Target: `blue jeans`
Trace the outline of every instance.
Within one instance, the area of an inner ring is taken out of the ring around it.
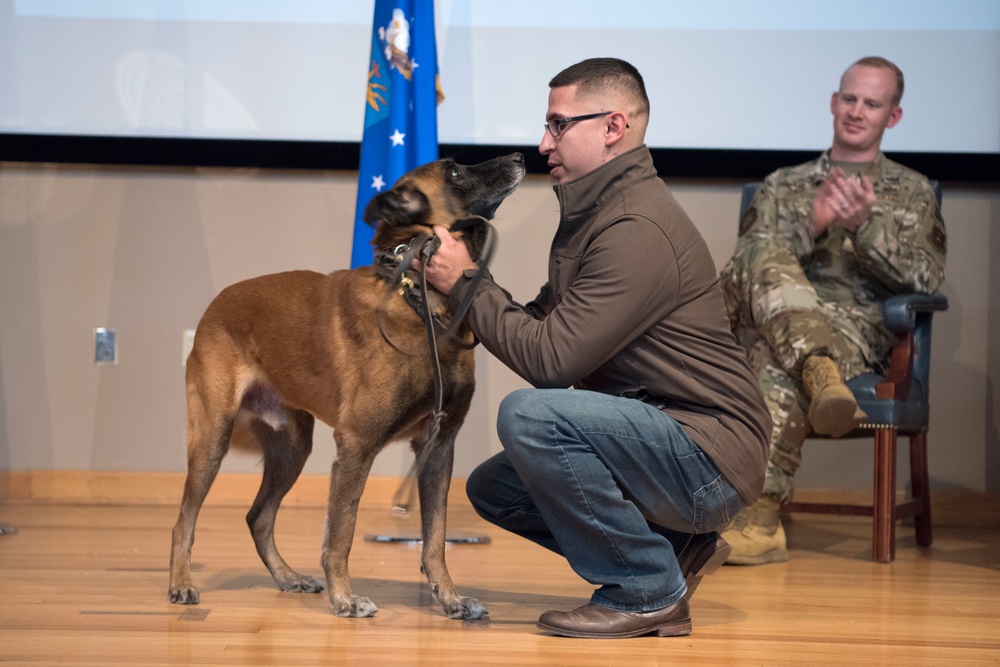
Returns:
[[[653,611],[673,604],[685,594],[686,586],[677,558],[695,533],[711,532],[724,525],[745,506],[738,493],[674,419],[643,401],[580,390],[550,389],[521,389],[508,395],[499,407],[498,434],[505,450],[476,467],[467,481],[467,493],[476,511],[486,520],[563,555],[577,574],[598,587],[590,601],[595,604],[627,612]]]

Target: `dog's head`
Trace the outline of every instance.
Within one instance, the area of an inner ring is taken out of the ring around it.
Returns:
[[[438,225],[451,229],[457,222],[480,216],[490,220],[504,199],[515,190],[525,175],[524,157],[519,152],[474,165],[460,165],[450,159],[443,159],[420,166],[400,177],[391,189],[375,196],[365,208],[364,221],[377,226],[372,243],[377,248],[392,248],[408,242],[420,233],[432,233],[432,227]],[[484,226],[463,224],[464,232],[454,234],[465,240],[474,258],[478,258],[485,233]]]

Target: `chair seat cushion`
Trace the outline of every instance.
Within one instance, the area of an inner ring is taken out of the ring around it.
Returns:
[[[876,425],[889,425],[897,427],[901,431],[916,431],[926,429],[929,421],[929,407],[925,388],[915,378],[911,383],[908,400],[882,399],[876,398],[876,386],[885,379],[879,374],[872,373],[858,376],[846,382],[853,393],[861,409],[865,411],[868,417],[863,428],[872,428]]]

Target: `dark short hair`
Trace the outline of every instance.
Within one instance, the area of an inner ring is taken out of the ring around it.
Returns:
[[[892,100],[893,106],[898,106],[903,95],[904,89],[904,77],[902,72],[899,67],[887,59],[879,56],[869,56],[860,59],[853,63],[849,69],[855,66],[864,66],[876,68],[883,68],[890,69],[894,74],[896,78],[896,90]]]
[[[636,106],[636,111],[648,116],[650,106],[643,79],[637,69],[626,61],[615,58],[591,58],[570,66],[558,73],[549,83],[549,87],[553,88],[577,85],[578,91],[586,94],[599,93],[611,88]]]

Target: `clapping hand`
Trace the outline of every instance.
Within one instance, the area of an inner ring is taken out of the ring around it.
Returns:
[[[832,167],[820,187],[813,201],[809,225],[810,232],[814,239],[820,235],[831,225],[840,226],[853,233],[869,219],[876,198],[871,181],[866,176],[848,177],[840,167]]]

